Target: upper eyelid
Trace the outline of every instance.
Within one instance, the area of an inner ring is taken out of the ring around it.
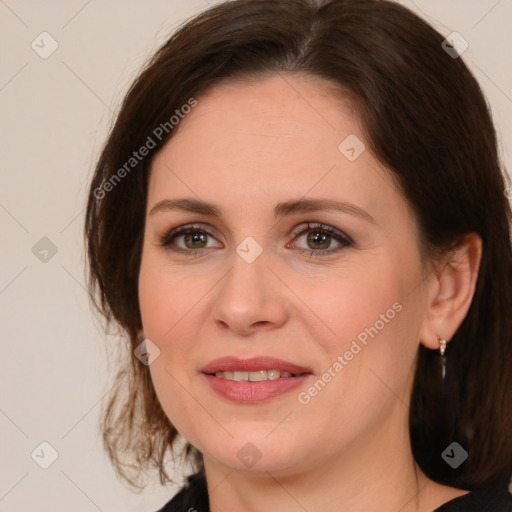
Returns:
[[[293,229],[291,234],[294,236],[297,236],[308,230],[313,229],[323,230],[331,234],[339,235],[348,239],[351,239],[351,237],[343,231],[328,224],[322,222],[316,221],[310,221],[298,225],[297,227]]]
[[[215,234],[219,233],[219,230],[208,224],[198,223],[193,223],[189,224],[186,224],[178,226],[177,227],[165,230],[163,234],[160,238],[168,237],[172,235],[175,236],[179,235],[179,236],[183,235],[183,232],[189,230],[205,231],[208,235]]]

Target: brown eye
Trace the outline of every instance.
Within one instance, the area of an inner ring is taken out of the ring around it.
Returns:
[[[331,235],[320,231],[310,231],[307,235],[307,239],[306,237],[307,242],[310,246],[310,248],[315,249],[328,249],[331,241]]]
[[[348,236],[341,232],[321,224],[317,225],[313,225],[307,224],[306,227],[299,228],[295,234],[295,240],[305,237],[305,242],[308,247],[298,247],[299,253],[309,252],[309,256],[320,256],[324,254],[330,254],[338,252],[345,248],[353,245],[353,241]],[[339,246],[329,249],[334,241]]]
[[[208,233],[192,230],[182,234],[184,243],[187,248],[192,249],[203,248],[207,242]]]
[[[174,251],[189,254],[195,254],[214,246],[208,246],[208,238],[214,238],[213,234],[201,227],[191,226],[184,226],[174,229],[173,229],[160,238],[159,245],[160,245]]]

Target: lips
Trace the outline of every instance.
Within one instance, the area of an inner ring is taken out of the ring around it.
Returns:
[[[204,374],[213,375],[218,372],[229,371],[248,371],[246,372],[274,369],[284,372],[290,372],[292,376],[296,376],[313,373],[310,368],[300,366],[284,360],[268,356],[262,356],[245,359],[241,359],[231,356],[226,356],[211,361],[199,371]]]
[[[290,392],[314,377],[310,369],[284,360],[268,356],[262,356],[245,359],[241,359],[231,356],[214,359],[201,369],[201,374],[205,381],[214,392],[223,399],[240,404],[256,404],[268,401]],[[261,375],[255,375],[258,371]],[[247,381],[245,377],[250,377]]]

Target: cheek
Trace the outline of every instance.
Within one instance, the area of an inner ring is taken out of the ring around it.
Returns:
[[[337,279],[331,279],[318,283],[317,295],[303,287],[304,302],[313,310],[318,312],[323,324],[329,328],[322,327],[322,336],[312,337],[312,350],[315,344],[321,344],[322,367],[320,371],[331,370],[336,376],[329,385],[331,392],[324,397],[335,405],[341,396],[350,402],[354,399],[353,408],[374,404],[382,400],[384,394],[391,394],[386,386],[400,394],[406,385],[418,346],[417,340],[421,323],[422,306],[418,295],[411,292],[420,275],[412,257],[403,260],[403,264],[391,253],[389,257],[382,256],[376,265],[367,264],[344,270]]]
[[[312,350],[322,361],[319,378],[326,384],[315,382],[300,397],[300,404],[307,404],[299,408],[318,429],[327,422],[331,427],[325,429],[325,438],[334,444],[341,442],[338,438],[341,429],[349,439],[364,428],[381,424],[400,402],[407,403],[406,392],[414,363],[417,346],[415,339],[419,316],[412,296],[408,297],[400,275],[390,268],[387,273],[381,272],[377,280],[371,279],[368,274],[352,275],[340,281],[338,286],[331,285],[329,291],[330,301],[318,302],[311,309],[321,311],[322,320],[336,333],[313,340]]]
[[[374,261],[369,263],[354,265],[315,279],[315,288],[308,281],[297,293],[307,307],[316,313],[319,324],[323,329],[317,331],[317,335],[321,333],[327,350],[332,357],[334,352],[341,354],[350,349],[351,341],[358,339],[362,348],[373,337],[380,337],[398,323],[404,297],[403,274],[391,263],[384,265],[380,262]]]
[[[191,276],[189,271],[186,277],[178,270],[170,266],[161,255],[152,253],[149,249],[142,258],[139,276],[139,303],[145,337],[155,343],[160,351],[159,356],[149,367],[155,391],[166,414],[179,431],[188,431],[192,428],[187,419],[199,416],[202,412],[196,409],[197,404],[191,397],[190,393],[195,394],[190,379],[197,371],[196,362],[192,356],[197,354],[198,331],[204,320],[200,319],[201,309],[200,305],[215,283],[208,277],[208,273],[201,273]]]
[[[201,279],[193,279],[186,283],[177,274],[149,254],[142,259],[139,277],[139,302],[144,333],[145,337],[155,343],[160,351],[159,355],[149,367],[153,387],[164,412],[176,429],[181,433],[186,432],[188,437],[195,442],[193,419],[202,413],[196,407],[196,402],[190,399],[190,387],[187,377],[194,368],[186,366],[193,360],[188,355],[192,348],[190,341],[191,334],[189,321],[193,320],[193,306],[198,300],[197,295],[202,292]]]
[[[139,302],[145,336],[159,344],[160,348],[165,350],[168,339],[173,338],[175,331],[179,330],[182,324],[187,322],[190,315],[194,313],[194,306],[207,295],[210,286],[207,274],[185,275],[168,264],[162,256],[149,253],[143,256],[139,277]]]

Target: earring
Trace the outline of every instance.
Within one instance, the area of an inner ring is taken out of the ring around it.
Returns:
[[[443,381],[444,381],[446,373],[446,358],[445,354],[446,350],[447,342],[444,338],[442,338],[438,335],[437,334],[437,339],[439,343],[440,347],[439,349],[441,357],[441,361],[442,377]]]
[[[440,348],[439,348],[441,356],[444,356],[446,349],[447,343],[445,339],[443,339],[438,335],[437,334],[437,339],[440,345]]]

